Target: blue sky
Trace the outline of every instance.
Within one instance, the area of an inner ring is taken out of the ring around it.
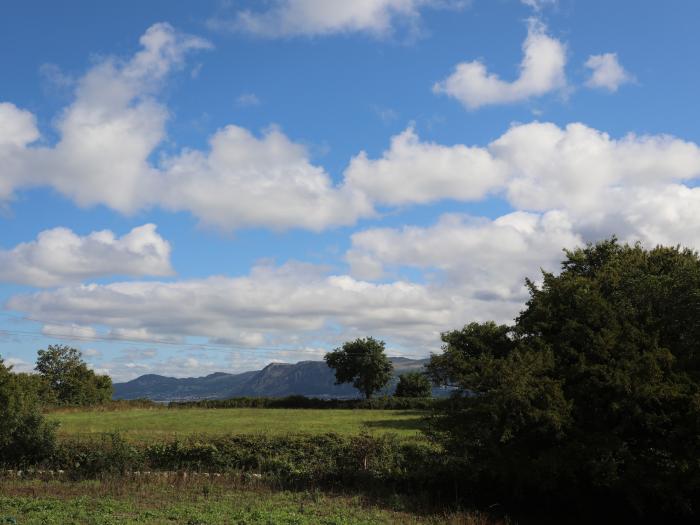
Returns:
[[[148,372],[185,376],[256,368],[270,361],[316,359],[350,337],[372,335],[385,339],[393,355],[422,356],[440,349],[439,332],[476,320],[510,321],[524,304],[523,278],[537,276],[541,267],[556,272],[563,249],[616,234],[624,240],[700,247],[700,136],[696,124],[700,119],[697,21],[700,9],[696,2],[561,0],[367,0],[349,3],[326,0],[273,0],[265,2],[6,2],[0,22],[0,213],[0,354],[20,370],[30,370],[37,349],[55,341],[79,346],[92,366],[122,380]]]

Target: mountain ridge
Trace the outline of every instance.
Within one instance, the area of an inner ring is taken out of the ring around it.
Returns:
[[[207,399],[224,399],[234,397],[283,397],[291,395],[303,395],[310,397],[347,399],[361,397],[359,392],[349,384],[336,385],[334,372],[322,361],[313,361],[308,360],[295,363],[270,363],[260,370],[249,371],[236,374],[217,372],[200,377],[175,378],[154,374],[146,374],[127,382],[114,384],[114,399],[130,399],[145,398],[157,401],[189,401]],[[390,384],[383,392],[387,394],[393,392],[399,374],[409,371],[422,370],[429,359],[412,359],[401,357],[390,358],[394,366],[394,376]]]

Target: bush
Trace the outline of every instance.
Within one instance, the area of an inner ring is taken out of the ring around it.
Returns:
[[[441,490],[451,494],[450,489],[454,479],[445,468],[440,456],[426,442],[407,442],[390,435],[376,437],[371,435],[343,436],[335,434],[274,436],[256,435],[236,435],[218,438],[191,437],[187,439],[145,444],[133,444],[125,441],[117,434],[108,434],[99,438],[66,440],[59,443],[49,456],[24,466],[62,470],[72,478],[97,478],[107,475],[141,471],[167,471],[250,474],[260,475],[264,480],[280,487],[297,489],[319,487],[365,490],[373,494],[398,491],[406,493],[430,491],[438,498]]]
[[[0,463],[7,464],[21,464],[29,462],[35,462],[51,456],[55,445],[54,426],[46,422],[40,412],[40,401],[36,383],[28,380],[24,376],[13,374],[0,357]]]

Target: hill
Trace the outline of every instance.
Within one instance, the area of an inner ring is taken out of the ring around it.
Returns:
[[[281,363],[271,363],[261,370],[245,372],[238,374],[216,373],[197,378],[174,378],[152,374],[141,376],[131,381],[114,385],[114,399],[129,399],[146,398],[158,401],[180,401],[206,399],[221,399],[246,396],[257,397],[282,397],[292,395],[300,395],[323,398],[354,398],[360,395],[351,385],[335,385],[334,372],[322,361],[302,361],[295,364]],[[394,366],[395,377],[402,373],[409,371],[421,370],[429,360],[416,360],[400,357],[390,358]],[[387,390],[390,394],[395,387],[395,379]]]

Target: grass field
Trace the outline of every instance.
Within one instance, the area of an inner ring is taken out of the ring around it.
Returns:
[[[174,483],[155,480],[145,483],[129,478],[116,478],[99,481],[75,482],[66,481],[12,480],[0,478],[0,524],[45,525],[90,524],[173,524],[196,525],[241,524],[340,525],[379,524],[441,524],[488,525],[497,523],[477,514],[464,512],[446,513],[416,512],[409,501],[398,499],[390,505],[379,505],[360,496],[347,496],[308,492],[271,491],[262,487],[241,487],[223,480],[219,483],[196,481]]]
[[[84,410],[78,411],[53,412],[48,415],[49,419],[60,423],[59,436],[85,436],[117,431],[125,438],[136,441],[144,441],[196,434],[215,436],[230,434],[259,434],[276,435],[301,432],[314,433],[336,432],[342,434],[356,434],[364,431],[371,433],[395,433],[402,437],[409,438],[420,437],[423,413],[416,411],[363,410],[261,409],[249,408],[231,409],[132,409],[117,411]]]

